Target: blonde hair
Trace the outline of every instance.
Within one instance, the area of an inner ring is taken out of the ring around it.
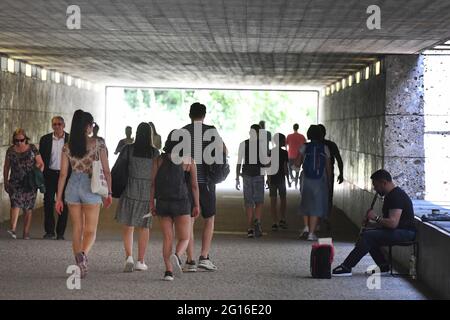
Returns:
[[[13,133],[12,138],[12,142],[14,145],[15,141],[14,142],[15,138],[15,137],[19,135],[23,135],[25,139],[26,144],[28,144],[29,138],[26,134],[25,130],[22,128],[17,128]]]

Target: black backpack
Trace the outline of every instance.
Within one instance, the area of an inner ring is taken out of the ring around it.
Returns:
[[[223,154],[223,163],[214,163],[210,165],[205,165],[206,174],[208,182],[214,184],[218,184],[226,180],[226,179],[230,172],[230,167],[225,154]]]
[[[176,201],[189,200],[189,191],[186,182],[186,175],[182,165],[175,164],[165,153],[162,157],[162,163],[157,172],[155,179],[155,197],[157,200],[172,201]]]
[[[111,185],[112,191],[112,197],[116,198],[120,198],[125,189],[128,182],[128,178],[129,174],[128,170],[130,154],[132,150],[132,146],[126,145],[121,151],[118,158],[115,163],[111,171],[112,187]],[[126,153],[126,156],[123,154]]]
[[[320,244],[316,243],[312,245],[310,264],[311,274],[313,278],[326,279],[331,279],[331,265],[333,261],[334,253],[334,249],[332,245],[326,244]]]

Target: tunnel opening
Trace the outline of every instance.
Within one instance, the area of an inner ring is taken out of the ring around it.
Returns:
[[[300,128],[299,132],[305,135],[308,127],[318,122],[319,91],[309,90],[265,90],[231,89],[162,88],[152,87],[105,87],[105,129],[103,133],[110,153],[110,162],[112,166],[118,156],[114,152],[119,141],[125,137],[125,126],[132,126],[133,136],[140,122],[153,122],[157,132],[161,137],[163,147],[170,130],[180,128],[191,122],[189,115],[189,108],[192,103],[199,101],[207,106],[206,124],[213,125],[217,128],[229,151],[229,160],[231,172],[226,181],[218,185],[218,190],[234,188],[234,170],[237,160],[239,143],[247,139],[250,126],[262,120],[266,122],[266,129],[273,134],[280,133],[287,135],[293,132],[293,124],[298,123]]]

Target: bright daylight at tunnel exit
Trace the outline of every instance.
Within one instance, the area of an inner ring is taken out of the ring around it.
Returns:
[[[449,1],[301,0],[297,1],[233,0],[170,0],[88,1],[0,0],[0,163],[4,171],[0,179],[0,300],[143,300],[169,317],[192,318],[275,317],[297,309],[299,300],[311,311],[319,306],[307,302],[340,300],[344,309],[350,301],[380,301],[450,300],[450,89],[450,5]]]

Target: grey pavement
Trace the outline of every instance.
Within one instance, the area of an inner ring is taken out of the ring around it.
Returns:
[[[5,224],[0,225],[0,299],[181,299],[185,300],[198,299],[273,299],[277,300],[292,299],[361,299],[365,300],[422,299],[433,298],[415,283],[402,278],[381,277],[381,289],[368,289],[364,271],[374,262],[366,256],[354,270],[354,276],[350,278],[314,279],[310,278],[309,263],[311,243],[298,239],[300,220],[295,214],[299,195],[293,190],[289,191],[288,230],[275,232],[270,231],[271,224],[267,200],[264,215],[264,237],[257,239],[246,239],[245,218],[240,193],[225,190],[218,194],[217,232],[214,239],[211,258],[218,267],[218,271],[183,274],[172,282],[162,281],[164,267],[161,254],[162,238],[156,220],[152,232],[146,259],[149,271],[123,274],[124,256],[119,226],[114,220],[114,204],[111,209],[103,211],[98,230],[97,240],[89,256],[90,271],[87,278],[81,281],[81,290],[68,290],[66,283],[67,279],[66,268],[73,263],[70,238],[70,223],[67,230],[66,241],[42,240],[42,208],[35,211],[31,241],[9,239]],[[335,212],[332,218],[333,229],[332,234],[336,252],[334,265],[341,262],[352,248],[357,231],[341,213]],[[197,227],[196,253],[200,250],[199,235]],[[19,222],[18,233],[20,238],[22,226]]]

